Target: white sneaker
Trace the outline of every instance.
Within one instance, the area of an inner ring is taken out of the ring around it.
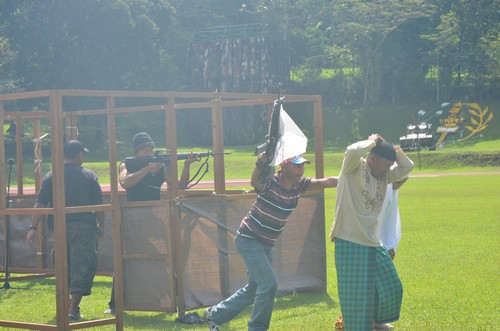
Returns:
[[[374,323],[374,330],[393,330],[394,328],[394,326],[388,323],[380,324],[378,324]]]
[[[206,320],[209,325],[209,330],[212,331],[220,331],[220,327],[218,324],[211,320],[210,316],[211,314],[211,306],[204,311],[204,316]]]
[[[115,309],[113,308],[109,308],[107,309],[102,313],[106,314],[109,314],[114,315],[115,313]]]

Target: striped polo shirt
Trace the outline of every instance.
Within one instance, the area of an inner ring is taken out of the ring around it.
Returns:
[[[290,215],[294,210],[302,193],[305,192],[312,178],[304,177],[299,181],[289,190],[284,189],[280,184],[282,177],[281,171],[274,175],[268,189],[259,193],[255,202],[248,213],[241,222],[238,232],[240,236],[256,239],[269,246],[274,246],[285,225]]]

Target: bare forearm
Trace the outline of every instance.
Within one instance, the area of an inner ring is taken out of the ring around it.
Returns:
[[[154,162],[144,167],[138,171],[133,173],[129,173],[123,163],[120,167],[120,185],[125,189],[133,187],[139,183],[146,175],[156,173],[161,169],[161,163]]]
[[[104,227],[105,213],[103,212],[96,212],[96,216],[98,225],[101,229]]]
[[[183,190],[186,189],[188,184],[189,184],[190,174],[190,163],[188,163],[184,162],[184,163],[180,179],[179,180],[179,189]]]
[[[29,228],[29,230],[26,236],[26,243],[29,245],[33,245],[35,236],[37,229],[41,222],[43,218],[43,215],[39,214],[35,214],[37,215],[33,215],[32,222]],[[35,208],[42,208],[47,207],[44,205],[39,203],[35,203]]]
[[[31,228],[35,230],[39,226],[43,219],[44,215],[40,214],[35,214],[37,215],[33,215],[32,220],[30,227]],[[46,208],[46,206],[42,204],[36,202],[34,208]]]
[[[312,179],[309,185],[309,189],[312,190],[337,187],[338,181],[338,177],[325,177],[327,178],[313,179]]]
[[[264,187],[264,186],[260,179],[262,171],[264,171],[268,167],[267,162],[267,157],[265,153],[265,152],[259,155],[252,173],[251,180],[251,184],[254,188],[256,192],[261,192]]]

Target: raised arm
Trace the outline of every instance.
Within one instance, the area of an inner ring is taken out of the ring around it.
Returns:
[[[179,180],[179,189],[183,190],[186,189],[190,179],[190,167],[193,162],[201,161],[200,160],[200,158],[197,153],[195,154],[191,152],[190,151],[188,158],[184,162],[182,171],[181,176]]]
[[[388,175],[388,182],[390,183],[399,180],[412,171],[414,167],[414,164],[412,160],[408,158],[408,157],[397,144],[394,147],[396,151],[396,159],[395,166],[390,168]]]
[[[255,167],[252,173],[251,180],[251,184],[254,188],[254,190],[258,193],[262,191],[264,189],[265,185],[264,183],[261,183],[260,178],[261,172],[264,168],[268,166],[266,164],[268,160],[267,156],[265,152],[261,152],[258,156],[257,160],[255,164]]]

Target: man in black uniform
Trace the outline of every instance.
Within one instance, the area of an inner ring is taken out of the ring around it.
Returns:
[[[127,201],[137,201],[160,200],[160,195],[161,187],[164,182],[169,182],[167,175],[167,171],[163,164],[159,162],[154,162],[147,164],[142,168],[135,172],[130,172],[126,167],[125,163],[121,162],[119,172],[119,179],[120,185],[127,191]],[[134,157],[140,157],[153,156],[154,152],[155,144],[150,135],[145,132],[139,132],[133,138],[132,143],[134,150]],[[185,160],[181,176],[179,180],[179,189],[186,189],[189,182],[190,172],[190,165],[194,162],[199,160],[196,154],[190,154],[188,159]],[[108,304],[109,308],[103,312],[106,314],[115,314],[115,302],[114,285],[113,287],[110,300]]]
[[[68,271],[68,284],[70,297],[69,320],[78,320],[82,318],[79,307],[82,297],[90,295],[97,266],[97,244],[98,236],[102,236],[104,221],[104,212],[84,212],[80,213],[70,213],[66,214]],[[70,140],[64,146],[64,170],[65,198],[66,206],[82,206],[102,204],[102,192],[96,174],[92,171],[82,166],[84,155],[88,151],[78,140]],[[42,208],[51,206],[53,195],[52,178],[53,174],[51,170],[44,176],[34,208]],[[35,215],[26,238],[28,244],[32,246],[38,225],[44,215]]]

